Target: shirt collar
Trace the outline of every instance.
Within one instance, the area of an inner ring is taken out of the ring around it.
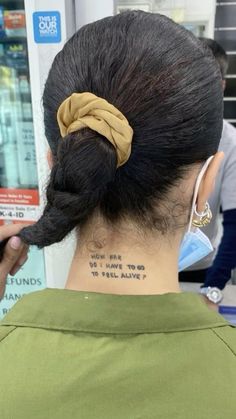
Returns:
[[[57,289],[48,289],[29,294],[23,297],[3,319],[0,325],[11,325],[80,332],[117,334],[172,332],[205,329],[223,326],[228,324],[219,314],[209,310],[199,295],[191,293],[172,293],[160,295],[136,296],[132,295],[115,295]]]

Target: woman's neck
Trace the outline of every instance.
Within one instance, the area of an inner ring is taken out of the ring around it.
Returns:
[[[142,239],[136,235],[133,231],[126,231],[126,236],[113,231],[112,233],[103,228],[96,229],[96,237],[88,232],[80,238],[71,266],[66,285],[67,289],[82,291],[87,291],[114,294],[144,295],[155,294],[162,294],[170,292],[180,292],[178,280],[178,251],[181,238],[176,236],[169,239],[162,236],[154,237],[151,234]]]

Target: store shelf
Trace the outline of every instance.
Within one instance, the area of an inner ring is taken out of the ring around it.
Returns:
[[[0,6],[2,6],[7,10],[24,10],[24,0],[0,0]]]
[[[236,19],[236,3],[231,3],[227,4],[228,7],[221,7],[223,6],[218,4],[216,18],[215,23],[215,27],[218,28],[231,28],[235,27]]]
[[[217,6],[225,6],[232,5],[236,5],[236,2],[234,1],[224,0],[219,1],[217,2]]]
[[[236,1],[218,1],[216,5],[215,32],[215,40],[225,49],[228,56],[229,65],[226,83],[226,87],[224,101],[224,118],[234,125],[236,121],[236,50],[235,46],[236,30]]]
[[[16,42],[18,43],[23,42],[27,42],[27,38],[25,37],[5,37],[1,38],[0,36],[0,43],[3,44],[16,43]]]
[[[236,78],[232,77],[228,77],[230,78],[227,78],[226,84],[225,97],[229,98],[236,97]]]
[[[230,76],[234,77],[235,76],[236,78],[236,51],[235,54],[227,54],[228,56],[228,62],[229,64],[227,77],[232,77]]]
[[[236,114],[235,110],[236,106],[236,102],[234,101],[230,98],[230,100],[224,100],[224,118],[230,120],[232,120],[236,119]],[[235,99],[236,101],[236,98]]]

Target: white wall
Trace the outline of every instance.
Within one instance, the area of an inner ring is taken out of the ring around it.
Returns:
[[[25,0],[25,4],[27,28],[27,34],[31,84],[33,114],[35,134],[36,149],[38,166],[40,195],[43,203],[44,191],[48,176],[48,167],[46,157],[48,146],[44,134],[43,112],[42,105],[42,95],[46,78],[54,57],[62,48],[65,42],[75,31],[74,12],[74,5],[73,0]],[[45,258],[46,278],[48,287],[63,287],[66,279],[71,260],[74,250],[74,241],[69,238],[58,245],[54,245],[44,250]],[[39,44],[35,43],[33,33],[33,25],[32,14],[37,11],[59,11],[61,15],[61,43]]]
[[[76,25],[77,29],[86,24],[103,18],[114,14],[114,0],[75,0],[76,10]]]
[[[171,18],[179,23],[193,23],[197,22],[206,26],[206,35],[213,38],[214,30],[214,22],[215,16],[216,0],[117,0],[115,4],[139,9],[143,5],[150,5],[150,10],[154,12],[158,12],[163,14]]]

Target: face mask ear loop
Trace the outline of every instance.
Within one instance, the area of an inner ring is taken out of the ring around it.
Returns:
[[[193,220],[195,207],[198,194],[200,185],[205,173],[211,162],[214,157],[214,156],[209,157],[203,166],[196,180],[196,181],[193,198],[191,212],[190,220],[188,228],[188,230],[186,231],[190,232],[192,228],[192,222]]]

